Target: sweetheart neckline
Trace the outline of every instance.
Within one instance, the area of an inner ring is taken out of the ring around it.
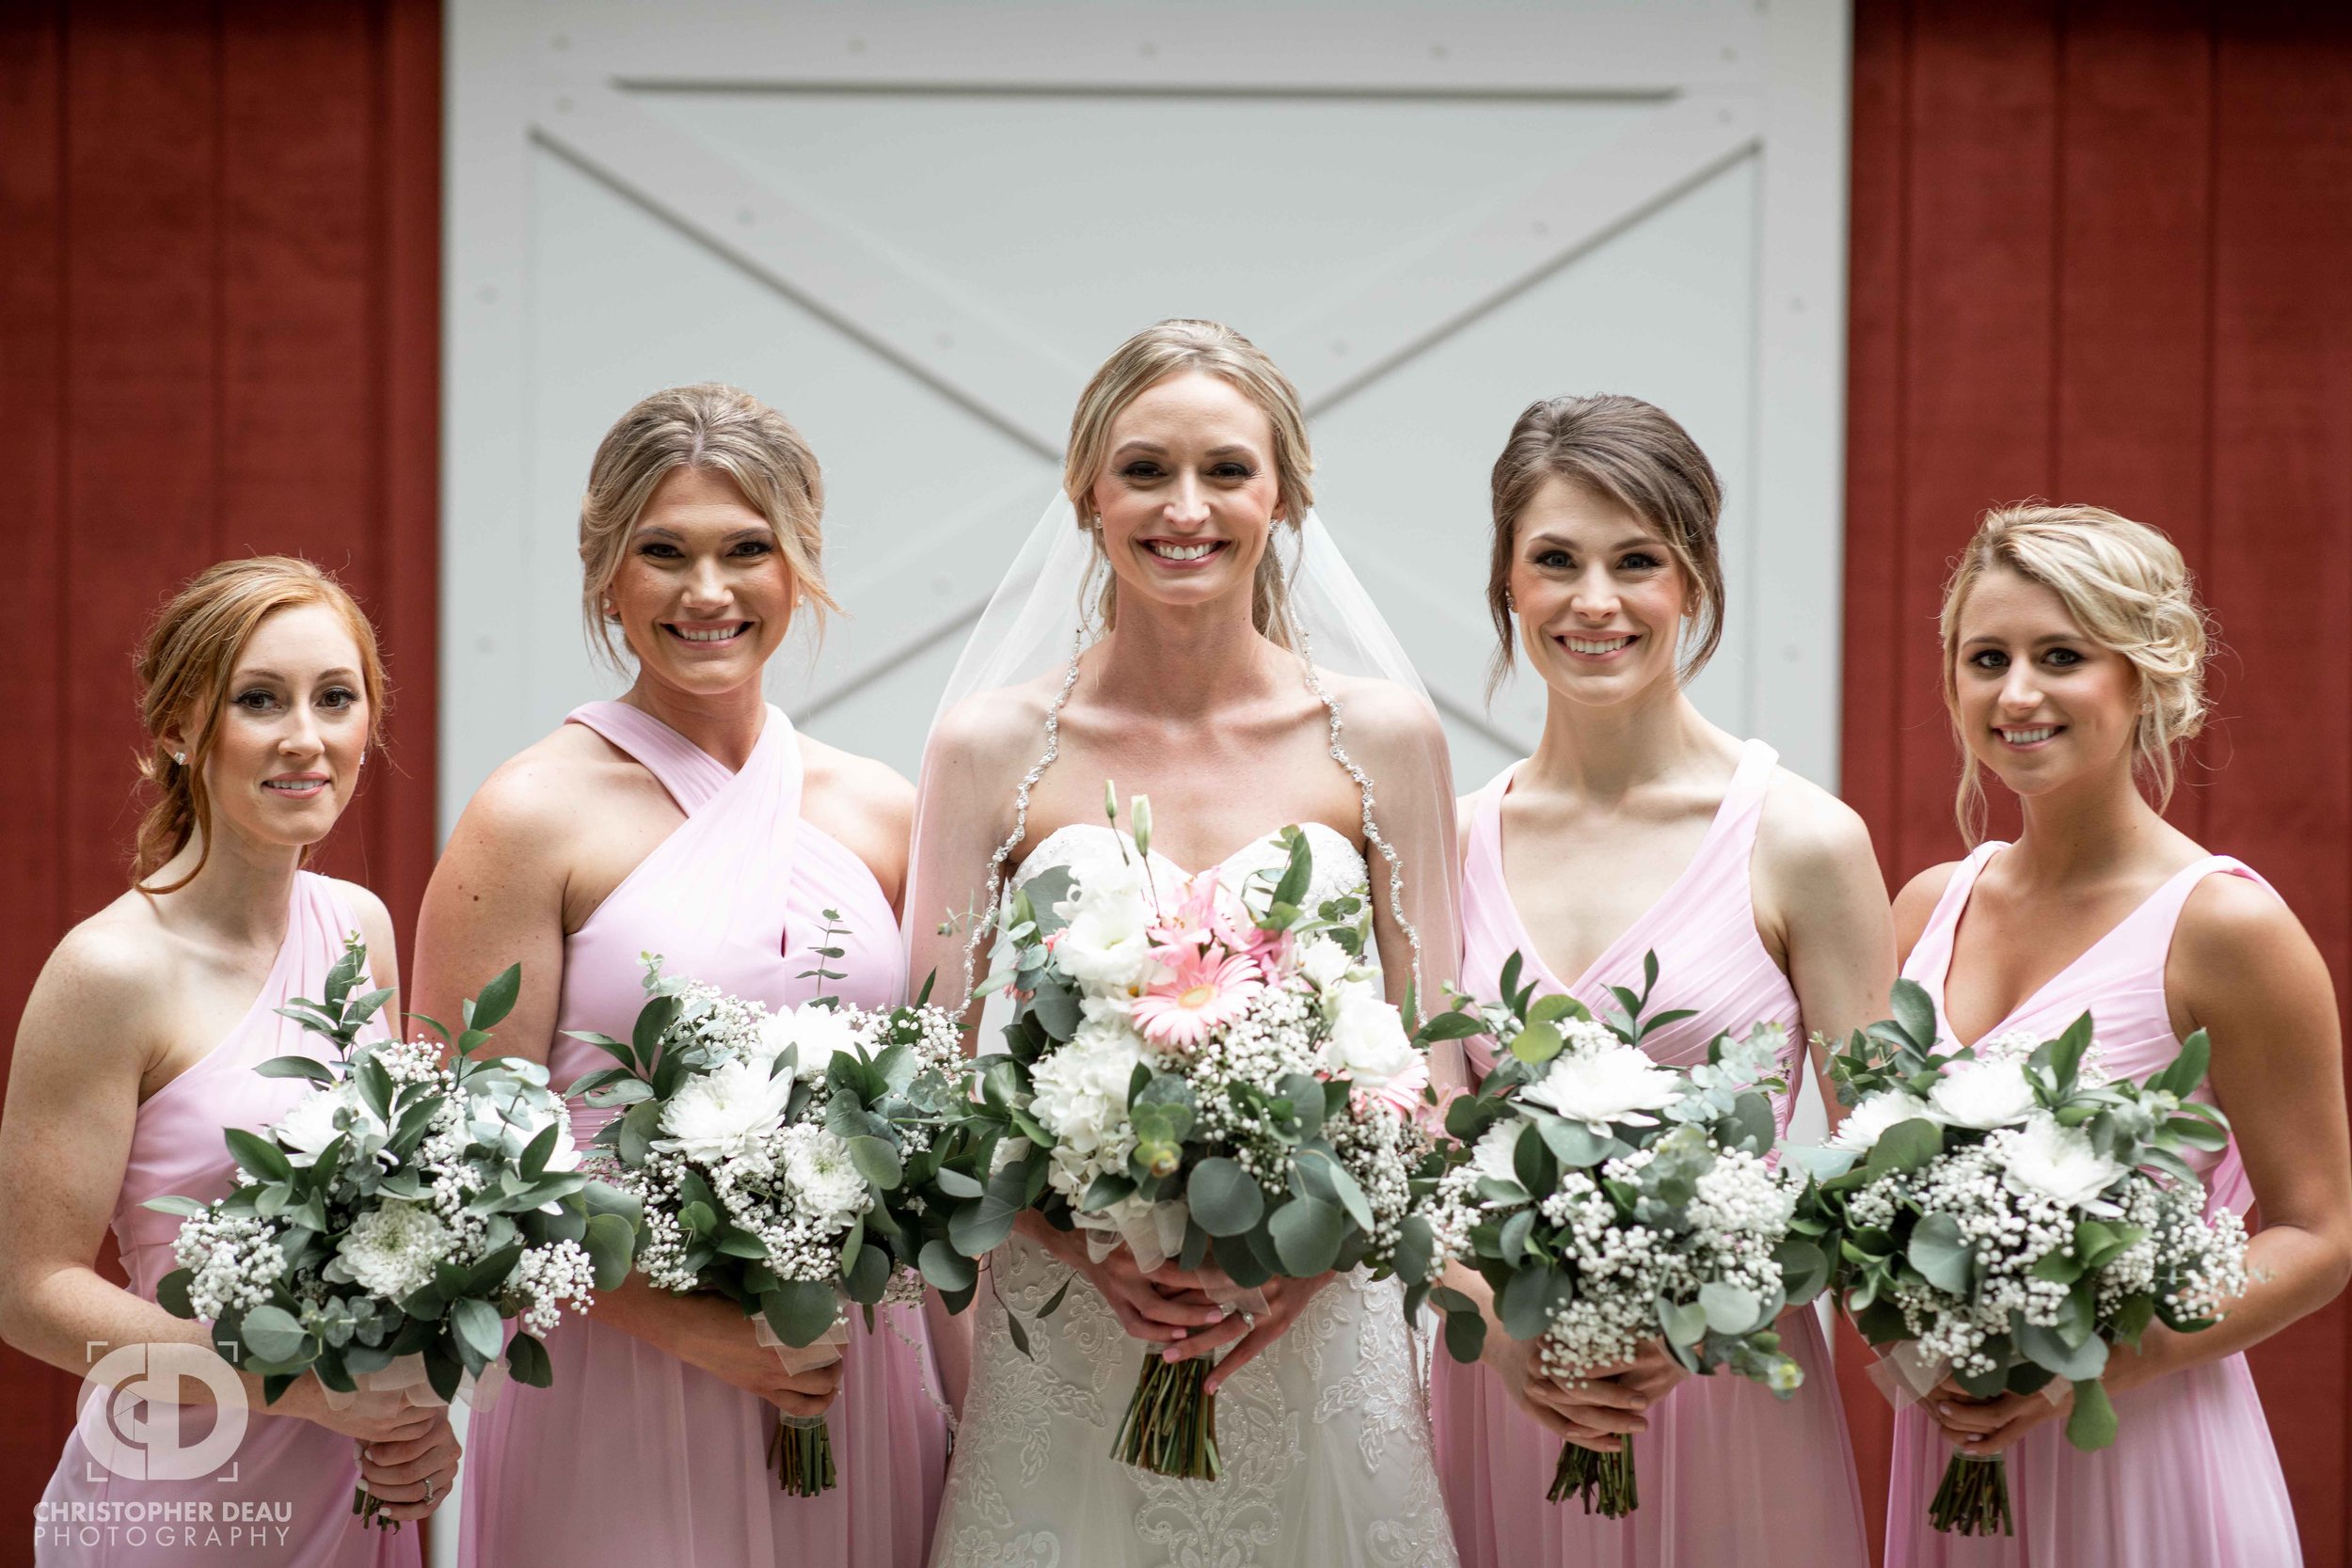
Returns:
[[[1210,868],[1221,872],[1235,862],[1275,841],[1282,828],[1271,829],[1200,871],[1187,868],[1156,847],[1147,852],[1147,858],[1162,863],[1185,878],[1198,877]],[[1017,883],[1045,847],[1065,833],[1085,831],[1111,833],[1131,844],[1133,836],[1105,823],[1078,822],[1063,824],[1043,836],[1022,860],[1012,878]],[[1317,828],[1341,843],[1369,878],[1369,863],[1348,836],[1327,823],[1313,819],[1295,826],[1311,834]]]

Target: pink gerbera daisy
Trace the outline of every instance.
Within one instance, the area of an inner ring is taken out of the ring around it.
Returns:
[[[1148,1041],[1162,1047],[1189,1048],[1204,1041],[1212,1030],[1234,1019],[1263,987],[1256,962],[1242,957],[1217,956],[1180,948],[1164,950],[1157,955],[1169,973],[1132,1005],[1132,1022]]]

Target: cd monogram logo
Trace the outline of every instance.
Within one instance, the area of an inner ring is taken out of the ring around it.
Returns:
[[[138,1343],[117,1348],[89,1367],[77,1417],[77,1431],[91,1458],[117,1476],[133,1481],[188,1481],[213,1473],[234,1456],[246,1429],[249,1412],[244,1386],[231,1369],[208,1348],[182,1343]],[[183,1448],[180,1406],[210,1402],[218,1414],[209,1433]],[[202,1384],[211,1399],[180,1397],[185,1382]]]

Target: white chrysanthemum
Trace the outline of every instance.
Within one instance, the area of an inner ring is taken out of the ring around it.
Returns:
[[[2127,1169],[2119,1162],[2098,1152],[2083,1130],[2064,1127],[2048,1114],[2038,1114],[2022,1128],[1988,1141],[2010,1181],[2070,1207],[2089,1206]]]
[[[1471,1148],[1470,1165],[1477,1175],[1514,1184],[1518,1182],[1514,1158],[1518,1140],[1529,1125],[1516,1117],[1502,1121],[1488,1129]]]
[[[447,1255],[450,1234],[427,1203],[387,1198],[374,1210],[359,1215],[338,1245],[340,1270],[368,1291],[393,1301],[402,1300],[431,1281],[436,1264]]]
[[[782,1169],[801,1206],[819,1218],[825,1228],[844,1227],[869,1206],[869,1184],[854,1165],[847,1141],[820,1126],[802,1123],[786,1129],[782,1136]]]
[[[1520,1091],[1522,1097],[1606,1136],[1611,1122],[1640,1126],[1653,1125],[1657,1118],[1645,1113],[1669,1105],[1685,1091],[1681,1075],[1657,1065],[1638,1049],[1614,1041],[1609,1049],[1565,1052],[1554,1057],[1545,1077]]]
[[[1867,1097],[1852,1108],[1828,1141],[1829,1147],[1867,1153],[1888,1129],[1900,1122],[1927,1116],[1928,1102],[1901,1089],[1887,1089]]]
[[[1296,953],[1297,972],[1320,991],[1327,991],[1345,981],[1355,966],[1355,960],[1340,943],[1325,935],[1315,935],[1299,946]]]
[[[1150,967],[1152,905],[1140,865],[1123,863],[1091,868],[1071,895],[1054,909],[1067,923],[1055,943],[1054,955],[1063,972],[1081,984],[1124,989],[1141,982]]]
[[[2023,1063],[2013,1058],[1958,1062],[1947,1068],[1929,1098],[1929,1116],[1945,1125],[1984,1131],[2013,1125],[2030,1115],[2037,1108],[2032,1086],[2023,1072]]]
[[[870,1047],[870,1033],[859,1027],[855,1019],[842,1009],[811,1004],[763,1018],[759,1026],[759,1053],[770,1067],[787,1047],[796,1048],[796,1075],[803,1081],[821,1079],[836,1053],[852,1053]]]
[[[768,1064],[736,1059],[685,1081],[663,1108],[659,1126],[665,1137],[652,1141],[655,1148],[678,1152],[696,1162],[716,1163],[743,1152],[759,1139],[776,1132],[795,1082],[789,1074],[771,1077]]]
[[[1375,1092],[1408,1070],[1419,1058],[1404,1027],[1399,1010],[1368,983],[1343,984],[1331,1005],[1326,1057],[1330,1073],[1346,1076],[1357,1088]]]
[[[346,1129],[355,1136],[369,1131],[381,1134],[387,1131],[346,1080],[331,1089],[324,1087],[298,1101],[272,1129],[278,1142],[287,1149],[290,1163],[297,1166],[310,1166],[335,1138],[344,1135]],[[338,1126],[338,1113],[350,1112],[344,1125]]]

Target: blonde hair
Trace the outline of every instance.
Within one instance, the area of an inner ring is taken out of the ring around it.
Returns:
[[[1956,820],[1970,847],[1981,841],[1985,808],[1980,768],[1960,727],[1956,672],[1964,598],[1990,570],[2005,569],[2053,591],[2090,641],[2126,658],[2137,674],[2141,700],[2132,748],[2134,774],[2159,811],[2169,803],[2176,783],[2178,749],[2200,733],[2208,711],[2204,684],[2210,633],[2208,618],[2179,549],[2160,531],[2104,508],[2027,501],[1988,511],[1962,554],[1946,587],[1940,619],[1944,654],[1943,690],[1961,747],[1962,774],[1955,800]]]
[[[209,861],[211,801],[203,778],[238,659],[264,619],[281,610],[321,604],[337,612],[359,651],[361,681],[369,713],[369,743],[381,746],[387,684],[373,628],[348,592],[330,575],[306,560],[283,555],[222,562],[195,576],[169,600],[145,635],[136,660],[142,722],[154,745],[140,762],[141,777],[160,793],[139,824],[133,864],[133,885],[145,894],[166,894],[188,885]],[[169,886],[147,886],[147,879],[183,849],[204,829],[198,865]],[[175,725],[182,726],[185,763],[176,759],[163,736]],[[184,730],[201,713],[201,723],[193,735]]]
[[[582,607],[591,643],[616,668],[624,668],[602,601],[620,569],[630,534],[661,483],[675,469],[691,468],[724,474],[771,526],[798,592],[826,610],[839,610],[825,586],[821,567],[822,480],[818,462],[802,436],[783,416],[746,391],[720,383],[700,383],[659,391],[640,401],[617,420],[597,446],[580,509],[579,547],[583,569]]]
[[[1232,386],[1265,414],[1270,425],[1279,499],[1287,527],[1299,529],[1311,506],[1313,460],[1295,388],[1262,350],[1230,326],[1201,319],[1165,319],[1131,337],[1107,358],[1082,392],[1073,418],[1065,461],[1064,486],[1082,528],[1089,528],[1094,512],[1090,493],[1107,460],[1111,431],[1117,418],[1147,389],[1175,375],[1191,372],[1212,374]],[[1256,569],[1252,619],[1260,632],[1285,648],[1294,647],[1286,583],[1271,545]],[[1105,627],[1116,621],[1116,578],[1104,586],[1097,610]]]
[[[1486,680],[1488,699],[1512,670],[1516,652],[1508,588],[1519,518],[1546,482],[1556,477],[1578,483],[1627,508],[1660,536],[1697,597],[1677,677],[1686,682],[1697,674],[1716,651],[1722,635],[1725,591],[1718,532],[1723,501],[1722,484],[1704,452],[1677,421],[1652,404],[1627,395],[1604,394],[1536,401],[1522,411],[1490,473],[1492,532],[1487,602],[1499,641]]]

